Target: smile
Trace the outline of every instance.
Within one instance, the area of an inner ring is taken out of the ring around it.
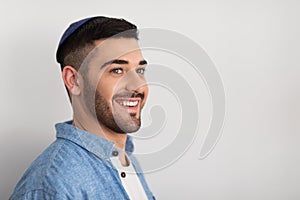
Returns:
[[[116,102],[120,105],[126,107],[133,107],[137,106],[140,100],[138,99],[132,99],[128,100],[122,99],[117,99]]]

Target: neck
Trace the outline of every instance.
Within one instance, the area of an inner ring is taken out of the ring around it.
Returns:
[[[73,121],[73,125],[80,129],[87,131],[98,136],[106,139],[114,143],[116,148],[120,149],[121,151],[125,151],[126,140],[127,138],[127,134],[123,134],[117,133],[107,128],[102,125],[96,120],[89,117],[88,116],[82,117],[79,120],[74,114]]]

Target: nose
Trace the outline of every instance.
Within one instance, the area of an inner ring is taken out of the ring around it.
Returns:
[[[124,80],[125,89],[129,91],[142,92],[147,86],[147,84],[144,75],[140,74],[139,74],[134,70],[132,70],[128,72],[127,73],[125,76],[123,82]]]

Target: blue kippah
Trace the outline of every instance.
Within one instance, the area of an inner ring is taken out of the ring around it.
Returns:
[[[62,37],[59,43],[58,48],[64,43],[67,38],[68,38],[79,28],[93,18],[96,18],[94,17],[88,17],[90,18],[86,18],[73,23],[72,23],[64,33],[62,36]]]

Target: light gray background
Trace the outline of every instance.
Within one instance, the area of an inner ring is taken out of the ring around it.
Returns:
[[[95,15],[105,15],[125,18],[137,24],[139,28],[158,27],[177,31],[191,38],[203,47],[215,63],[223,79],[227,101],[227,115],[222,137],[213,152],[205,160],[198,160],[202,140],[200,135],[184,156],[168,168],[146,175],[150,186],[158,199],[178,199],[233,200],[300,199],[300,138],[299,134],[300,124],[299,48],[300,44],[299,12],[300,6],[298,1],[268,1],[264,0],[240,1],[183,1],[179,2],[169,1],[100,1],[78,2],[72,1],[50,1],[41,3],[40,1],[1,1],[0,11],[1,23],[0,39],[1,67],[0,89],[1,93],[0,116],[0,199],[7,199],[17,181],[31,162],[55,137],[53,125],[58,122],[70,119],[71,109],[60,76],[60,70],[54,56],[57,44],[62,32],[70,22],[83,17]],[[208,108],[204,113],[210,114]]]

